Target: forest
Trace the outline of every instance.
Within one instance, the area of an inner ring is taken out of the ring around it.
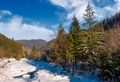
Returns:
[[[69,29],[69,33],[66,33],[64,28],[61,23],[58,28],[58,32],[56,37],[57,38],[53,40],[42,49],[44,52],[42,55],[42,59],[46,61],[52,62],[62,65],[63,68],[74,75],[77,73],[82,74],[87,73],[92,74],[96,73],[92,70],[99,69],[99,72],[97,76],[103,80],[108,80],[111,82],[111,81],[118,82],[120,81],[120,36],[120,13],[116,13],[115,15],[105,19],[101,22],[97,22],[94,15],[95,14],[91,6],[88,4],[87,8],[86,6],[86,11],[84,14],[84,19],[86,22],[82,25],[87,28],[80,28],[81,24],[80,25],[79,21],[76,16],[74,16],[70,27]]]
[[[40,59],[40,55],[41,57],[40,52],[40,51],[33,46],[32,48],[28,48],[22,45],[13,39],[10,39],[5,36],[2,34],[0,34],[0,58],[16,58],[18,60],[22,59],[21,58],[36,59]]]

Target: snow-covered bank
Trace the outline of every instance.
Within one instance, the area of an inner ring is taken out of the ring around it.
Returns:
[[[22,60],[18,61],[13,58],[11,59],[4,59],[0,61],[1,69],[0,67],[0,82],[1,82],[1,80],[12,79],[13,79],[13,77],[19,76],[25,74],[29,72],[37,70],[35,69],[37,68],[33,66],[28,64],[27,61],[29,60],[24,59],[20,59]]]
[[[63,69],[59,66],[54,65],[56,64],[50,63],[49,63],[41,61],[35,61],[24,59],[20,59],[22,60],[18,61],[14,59],[2,59],[4,60],[0,60],[0,82],[49,82],[47,81],[52,82],[99,82],[98,79],[97,79],[93,77],[88,75],[82,76],[79,77],[81,78],[74,77],[70,74],[62,70]]]

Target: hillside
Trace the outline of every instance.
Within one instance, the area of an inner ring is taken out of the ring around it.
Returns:
[[[22,45],[21,45],[18,43],[12,40],[1,34],[0,35],[0,57],[7,57],[8,58],[13,57],[17,59],[21,58],[22,56],[23,58],[23,52]]]
[[[48,42],[43,46],[42,45],[41,50],[46,50],[47,49],[48,50],[53,47],[53,45],[55,41],[55,39],[52,40]]]
[[[115,25],[120,23],[120,12],[116,13],[115,15],[108,18],[107,16],[106,20],[105,18],[102,23],[104,30],[108,30],[108,29],[116,27],[117,26]]]
[[[47,43],[47,41],[40,39],[33,39],[31,40],[18,40],[19,43],[26,47],[31,48],[34,46],[36,49],[39,49]]]

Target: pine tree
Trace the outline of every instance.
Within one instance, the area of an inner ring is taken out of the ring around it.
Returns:
[[[93,40],[92,37],[93,39],[92,32],[92,28],[95,24],[96,23],[95,19],[94,12],[91,6],[88,4],[86,10],[86,14],[85,12],[84,17],[85,21],[84,26],[86,26],[88,30],[88,40],[87,38],[88,49],[89,49],[91,48]],[[89,51],[91,50],[89,50],[87,50]]]
[[[100,55],[100,53],[104,54],[101,50],[101,53],[100,51],[103,47],[103,42],[101,42],[105,40],[103,40],[104,38],[103,33],[104,33],[102,29],[102,27],[99,23],[97,26],[95,26],[96,22],[95,19],[94,12],[91,6],[88,4],[86,9],[86,13],[84,14],[84,18],[86,22],[84,24],[87,28],[87,33],[88,31],[87,38],[87,44],[86,42],[87,46],[86,44],[87,50],[86,48],[87,52],[86,54],[88,55],[88,61],[90,66],[96,66],[97,62],[98,58],[99,60],[98,55]],[[96,27],[97,29],[93,29]],[[96,30],[99,29],[101,30]],[[98,26],[99,24],[99,28]]]
[[[74,16],[72,24],[70,30],[69,37],[68,41],[69,39],[68,43],[68,47],[69,51],[71,54],[73,58],[72,57],[73,69],[73,75],[77,67],[77,59],[80,53],[79,52],[81,40],[79,35],[80,31],[80,28],[79,23],[76,17]]]
[[[87,46],[88,50],[87,50],[89,55],[90,53],[91,55],[91,51],[93,39],[92,32],[92,28],[95,24],[95,20],[93,19],[95,19],[94,12],[91,6],[88,4],[86,10],[85,9],[86,13],[84,14],[82,15],[84,15],[85,23],[83,25],[87,27],[88,32],[87,37],[88,35],[87,40]]]
[[[67,61],[66,58],[66,44],[67,36],[63,27],[62,28],[62,24],[60,24],[58,31],[57,36],[55,40],[54,47],[54,53],[55,61],[54,59],[55,62],[61,64],[64,68],[65,66]]]
[[[86,26],[89,30],[92,26],[94,26],[96,22],[95,20],[95,17],[94,12],[91,6],[88,4],[86,10],[85,9],[86,13],[84,14],[84,18],[86,22],[82,25]]]

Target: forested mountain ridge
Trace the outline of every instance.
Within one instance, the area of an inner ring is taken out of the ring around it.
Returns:
[[[33,45],[32,48],[27,48],[23,46],[19,43],[15,41],[8,38],[2,34],[0,34],[0,58],[14,58],[18,59],[18,60],[22,58],[35,59],[40,59],[40,50],[36,49]]]
[[[95,28],[93,29],[100,30],[101,28],[105,31],[106,31],[112,28],[117,27],[115,25],[120,23],[120,12],[119,12],[114,15],[110,17],[105,18],[104,20],[94,26]]]
[[[117,13],[113,16],[109,17],[111,18],[106,18],[103,22],[103,26],[105,30],[112,28],[114,28],[114,26],[116,23],[120,23],[120,12]]]
[[[47,42],[47,41],[40,39],[34,39],[30,40],[17,40],[17,42],[18,42],[24,46],[30,48],[34,47],[33,46],[37,49],[39,49],[44,46]]]
[[[18,59],[24,57],[24,53],[23,55],[24,52],[22,46],[23,45],[21,45],[17,42],[8,38],[2,34],[0,34],[0,57],[4,57],[11,58],[12,57]]]

